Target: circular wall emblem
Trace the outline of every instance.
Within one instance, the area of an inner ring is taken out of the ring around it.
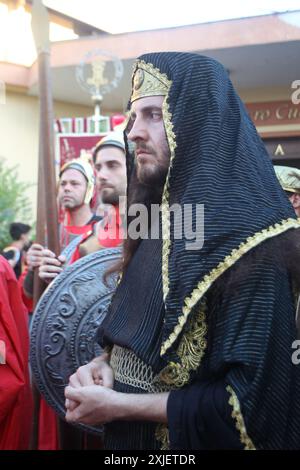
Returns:
[[[123,75],[123,63],[119,58],[106,51],[96,49],[98,50],[93,50],[87,53],[76,68],[76,79],[83,90],[93,96],[104,95],[109,93],[118,86]]]

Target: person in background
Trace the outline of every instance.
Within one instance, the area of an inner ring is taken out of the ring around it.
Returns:
[[[64,223],[60,224],[59,229],[62,252],[58,257],[50,250],[36,243],[31,246],[27,254],[28,270],[23,282],[22,291],[29,303],[33,296],[33,286],[34,270],[40,268],[40,278],[49,283],[63,270],[64,265],[69,264],[77,247],[88,234],[92,233],[93,226],[102,218],[95,216],[90,206],[91,201],[94,195],[95,185],[94,169],[86,158],[82,157],[65,163],[60,172],[58,187],[58,198],[60,206],[64,210],[65,216]],[[56,450],[60,448],[56,415],[43,398],[40,401],[38,443],[38,450]],[[73,447],[80,445],[80,433],[72,427],[63,425],[64,431],[60,434],[65,437],[67,432]]]
[[[103,218],[94,224],[93,228],[85,232],[81,237],[74,250],[69,260],[70,265],[80,258],[104,248],[116,247],[123,243],[123,232],[121,214],[125,211],[126,181],[126,171],[125,146],[123,137],[120,132],[111,132],[106,136],[97,144],[93,153],[93,160],[95,168],[96,176],[97,193],[100,203],[104,205],[105,209]],[[39,272],[39,277],[49,283],[63,270],[63,264],[64,258],[59,257],[58,260],[48,249],[41,252]],[[30,253],[32,262],[36,262],[36,256]]]
[[[32,244],[27,254],[28,271],[23,284],[25,293],[29,298],[33,296],[33,273],[35,268],[40,268],[40,277],[48,283],[62,271],[64,265],[69,263],[81,242],[93,232],[93,226],[102,218],[94,214],[90,206],[95,190],[95,178],[93,168],[91,164],[85,157],[82,157],[68,162],[61,168],[58,186],[58,198],[60,206],[64,211],[65,215],[64,223],[59,226],[61,254],[58,256],[50,250],[37,243]]]
[[[93,226],[82,232],[80,236],[70,241],[73,247],[66,258],[66,254],[69,250],[69,244],[57,259],[54,253],[36,244],[31,248],[28,254],[29,269],[33,272],[35,268],[39,268],[39,277],[49,283],[59,275],[67,264],[72,264],[80,258],[94,252],[104,248],[119,246],[123,240],[121,221],[119,210],[119,197],[124,199],[126,190],[126,171],[125,148],[122,134],[112,132],[100,141],[94,152],[94,157],[97,179],[97,191],[101,198],[101,202],[106,205],[106,212],[104,218],[99,221],[99,216],[93,218]],[[80,161],[76,160],[62,169],[60,183],[59,198],[61,203],[72,214],[73,207],[78,212],[81,207],[74,204],[75,199],[74,190],[71,199],[68,188],[68,179],[73,178],[78,202],[84,198],[85,205],[89,202],[92,191],[88,192],[88,197],[84,196],[84,189],[79,194],[80,186],[76,187],[75,183],[81,175],[76,175]],[[93,448],[94,444],[92,437],[88,435],[83,436],[77,430],[64,425],[61,435],[66,443],[62,442],[62,448]],[[46,431],[40,434],[40,448],[58,448],[57,440],[54,433],[47,432],[52,428],[46,426],[47,407],[42,399],[42,410],[44,414],[41,420],[41,428]],[[74,219],[74,215],[71,220],[79,222],[85,220],[81,218]],[[53,415],[50,410],[49,415]],[[72,232],[75,232],[73,227]]]
[[[274,169],[279,182],[289,199],[294,208],[295,211],[298,217],[300,217],[300,170],[296,168],[286,166],[276,165]]]
[[[4,248],[2,254],[4,258],[8,260],[9,263],[13,268],[17,278],[19,278],[22,272],[22,267],[24,250],[29,246],[30,242],[29,237],[31,226],[18,222],[10,224],[9,231],[11,237],[13,241],[8,247]]]

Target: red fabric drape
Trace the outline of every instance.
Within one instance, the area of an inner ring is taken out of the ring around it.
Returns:
[[[29,343],[27,310],[23,304],[18,284],[14,272],[11,267],[4,258],[0,255],[0,334],[2,363],[0,365],[0,449],[4,450],[28,449],[31,429],[32,407],[32,400],[29,379],[28,363]]]
[[[58,424],[58,418],[56,414],[53,409],[49,406],[42,396],[40,400],[39,420],[39,424],[38,445],[38,450],[59,450]]]

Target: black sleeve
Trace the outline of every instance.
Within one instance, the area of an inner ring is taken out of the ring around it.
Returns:
[[[218,288],[214,287],[207,311],[207,347],[197,373],[191,384],[182,389],[170,393],[167,407],[171,448],[180,449],[211,449],[218,448],[237,449],[241,448],[274,449],[298,449],[300,440],[300,369],[292,363],[293,342],[296,338],[295,307],[290,276],[285,266],[279,266],[270,254],[269,258],[258,258],[245,275],[239,270],[239,282],[229,290],[223,281]],[[239,411],[232,416],[233,408],[229,402],[231,397]],[[227,391],[228,387],[233,394],[233,398]]]
[[[171,449],[195,449],[199,450],[206,449],[243,449],[235,423],[231,415],[233,410],[229,402],[229,393],[226,391],[225,384],[221,381],[213,383],[196,383],[180,390],[172,391],[169,396],[167,408],[170,444]]]

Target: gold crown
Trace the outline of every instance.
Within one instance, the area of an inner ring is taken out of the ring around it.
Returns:
[[[168,94],[172,81],[168,79],[167,75],[160,72],[159,69],[155,68],[152,64],[144,62],[143,60],[140,60],[135,63],[134,68],[132,79],[132,89],[131,102],[143,97],[152,96],[164,96]]]

